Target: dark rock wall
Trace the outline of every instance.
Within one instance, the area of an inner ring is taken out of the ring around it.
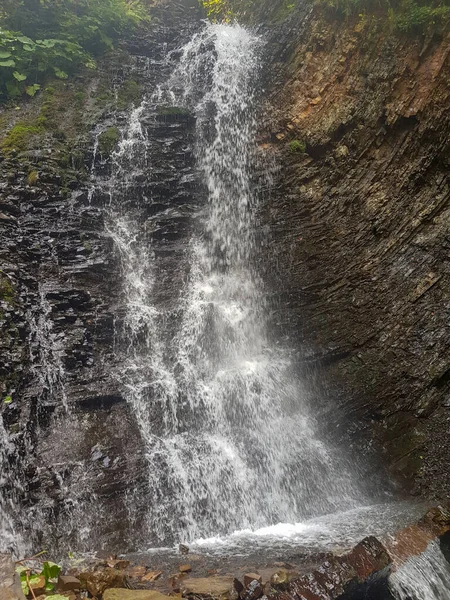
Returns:
[[[410,489],[440,496],[448,492],[449,431],[450,331],[448,326],[450,281],[449,258],[450,231],[449,144],[450,122],[449,58],[450,42],[449,35],[402,35],[391,30],[386,18],[376,19],[366,14],[345,20],[303,7],[270,35],[268,52],[273,63],[270,100],[276,114],[262,147],[276,154],[281,166],[273,196],[266,205],[263,220],[272,232],[268,259],[278,286],[276,321],[304,351],[303,361],[315,375],[320,392],[330,399],[324,421],[343,438],[368,451],[375,448],[396,477]]]
[[[3,242],[0,248],[0,414],[11,442],[4,460],[4,496],[15,496],[16,517],[30,546],[49,545],[56,553],[100,547],[125,551],[139,547],[140,535],[149,537],[145,522],[147,467],[139,428],[117,376],[124,359],[116,343],[121,330],[127,291],[122,287],[120,258],[106,227],[109,201],[107,184],[112,168],[111,152],[130,111],[166,77],[164,58],[167,52],[188,40],[201,19],[196,1],[171,2],[154,8],[150,27],[101,63],[98,71],[82,73],[75,81],[50,83],[36,99],[0,113],[2,128],[0,136],[0,229]],[[147,124],[159,155],[153,160],[148,179],[139,181],[123,198],[124,208],[141,213],[148,224],[149,238],[166,257],[164,277],[175,276],[180,236],[184,234],[183,219],[170,219],[167,212],[174,204],[180,207],[192,197],[180,182],[193,160],[186,146],[188,123],[179,118],[162,115]],[[20,126],[28,129],[9,148],[8,141]],[[159,197],[158,205],[147,198]]]

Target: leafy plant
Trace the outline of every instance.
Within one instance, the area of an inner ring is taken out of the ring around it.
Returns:
[[[22,565],[16,566],[16,571],[19,575],[23,593],[27,596],[31,593],[30,586],[31,588],[36,584],[40,584],[43,577],[45,581],[44,587],[45,591],[50,593],[54,591],[56,582],[61,570],[61,566],[49,561],[45,561],[42,566],[42,570],[38,571]],[[58,595],[53,595],[49,596],[54,600],[58,600]],[[65,597],[59,595],[60,599]]]
[[[34,3],[27,0],[3,0],[3,7],[0,11],[0,99],[16,98],[24,94],[35,96],[46,77],[51,76],[61,79],[67,79],[78,67],[96,68],[95,57],[113,48],[117,39],[132,32],[141,23],[148,19],[144,0],[40,0]]]

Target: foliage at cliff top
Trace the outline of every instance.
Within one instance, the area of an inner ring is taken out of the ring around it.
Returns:
[[[422,32],[428,29],[442,29],[448,26],[450,19],[450,0],[310,0],[310,2],[331,12],[333,17],[349,17],[363,13],[377,14],[391,24],[398,32]],[[247,0],[200,0],[207,13],[208,17],[213,20],[227,20],[243,14],[255,12],[263,8],[272,9],[271,16],[276,20],[280,20],[286,17],[300,4],[300,0]],[[267,17],[267,10],[264,11]]]
[[[19,97],[25,93],[31,96],[35,95],[46,78],[50,76],[65,79],[82,66],[90,68],[96,68],[95,58],[113,48],[118,39],[127,37],[144,21],[149,18],[145,0],[3,0],[0,9],[0,102]]]

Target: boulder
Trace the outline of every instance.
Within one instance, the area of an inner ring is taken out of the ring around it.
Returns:
[[[233,577],[223,576],[215,576],[208,578],[187,578],[181,582],[181,587],[182,595],[186,597],[195,596],[206,598],[219,598],[228,599],[233,595],[234,585]]]

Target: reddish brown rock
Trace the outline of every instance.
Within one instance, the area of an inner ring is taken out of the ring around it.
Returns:
[[[81,582],[84,588],[94,597],[101,596],[106,589],[111,588],[126,588],[126,577],[124,573],[108,566],[105,569],[81,573],[79,576]]]
[[[160,571],[151,571],[142,577],[142,581],[149,582],[153,582],[157,580],[162,574],[162,572]]]
[[[363,583],[372,575],[384,572],[388,573],[392,561],[387,551],[380,541],[373,537],[368,537],[361,542],[348,554],[341,557],[335,557],[326,561],[318,568],[312,572],[293,581],[287,585],[285,590],[268,596],[272,600],[335,600],[347,591],[350,586]]]
[[[74,591],[79,590],[81,586],[81,583],[79,579],[70,575],[60,575],[58,579],[57,590],[61,592]]]
[[[144,577],[146,574],[147,570],[145,566],[135,566],[129,570],[129,573],[130,577],[139,579]]]
[[[183,565],[179,566],[179,571],[182,573],[188,573],[192,571],[192,569],[190,565],[188,564]]]
[[[248,573],[244,575],[244,583],[245,587],[247,587],[254,581],[258,581],[256,582],[262,583],[262,577],[260,574],[256,573]]]

